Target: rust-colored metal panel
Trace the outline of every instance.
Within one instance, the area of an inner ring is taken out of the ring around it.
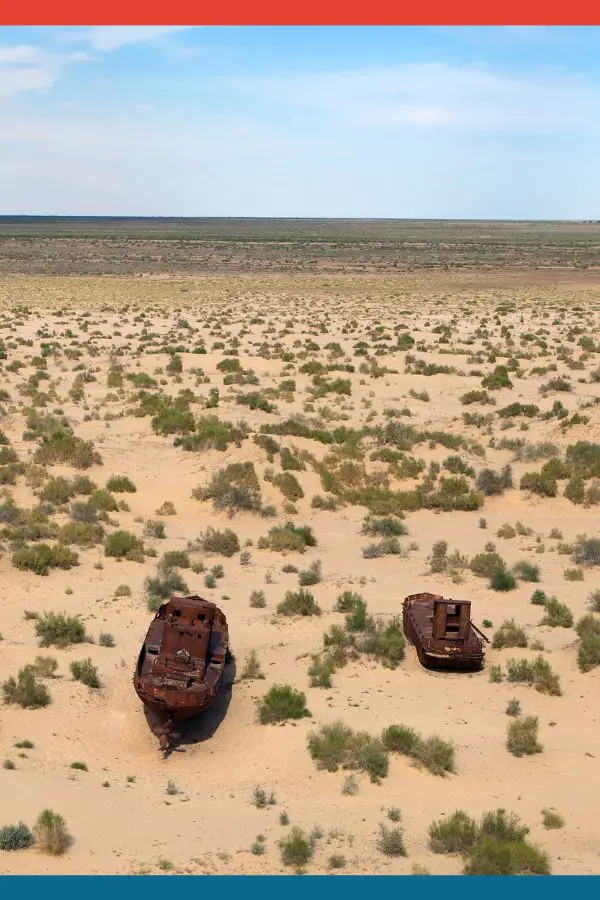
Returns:
[[[212,706],[218,695],[223,677],[229,645],[228,627],[225,615],[215,604],[196,595],[181,597],[174,596],[160,607],[148,630],[139,655],[134,676],[134,687],[145,708],[153,713],[152,731],[159,737],[161,749],[167,751],[176,736],[175,727],[177,721],[193,717]]]
[[[406,596],[403,606],[403,626],[407,639],[415,645],[420,662],[424,667],[455,670],[476,671],[482,668],[484,660],[483,640],[488,641],[471,622],[471,601],[458,601],[427,592]]]

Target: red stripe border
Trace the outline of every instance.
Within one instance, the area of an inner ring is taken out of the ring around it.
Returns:
[[[231,0],[228,4],[204,4],[188,0],[173,0],[166,4],[151,0],[104,0],[82,4],[81,0],[56,0],[52,3],[37,0],[21,3],[0,4],[0,24],[20,26],[35,25],[91,26],[96,25],[194,25],[220,26],[265,25],[495,25],[600,25],[600,4],[591,0],[573,0],[568,4],[560,4],[553,0],[505,0],[493,3],[483,3],[472,0],[431,0],[425,5],[379,0],[375,3],[361,4],[354,0],[305,0],[296,6],[271,0],[256,0],[252,3]]]

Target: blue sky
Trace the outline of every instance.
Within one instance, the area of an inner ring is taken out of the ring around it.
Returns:
[[[600,218],[600,27],[293,27],[181,28],[132,26],[85,28],[0,28],[0,214],[489,218]]]

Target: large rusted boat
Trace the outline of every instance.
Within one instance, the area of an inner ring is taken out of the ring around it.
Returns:
[[[471,601],[447,599],[441,595],[424,592],[405,597],[403,608],[403,625],[405,634],[409,641],[414,644],[421,664],[426,668],[445,669],[463,671],[477,671],[482,668],[484,660],[484,642],[489,643],[488,639],[471,621]]]
[[[144,705],[151,728],[160,740],[161,749],[166,752],[180,735],[175,732],[175,723],[195,716],[212,706],[221,688],[229,647],[228,627],[225,615],[215,604],[196,595],[180,597],[174,596],[160,607],[148,630],[138,658],[134,679],[135,690]]]

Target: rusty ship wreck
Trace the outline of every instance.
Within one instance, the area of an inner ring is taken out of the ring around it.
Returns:
[[[181,597],[173,596],[160,607],[150,625],[139,654],[134,677],[134,688],[143,705],[151,728],[159,739],[161,750],[168,752],[179,735],[176,731],[177,723],[196,716],[211,707],[219,694],[228,657],[229,637],[226,617],[215,604],[196,595]]]
[[[425,592],[411,595],[405,598],[403,606],[403,626],[406,637],[415,646],[419,660],[423,666],[427,668],[460,671],[479,671],[484,665],[484,642],[489,643],[488,638],[471,622],[471,602],[464,600],[447,599],[440,595]]]

